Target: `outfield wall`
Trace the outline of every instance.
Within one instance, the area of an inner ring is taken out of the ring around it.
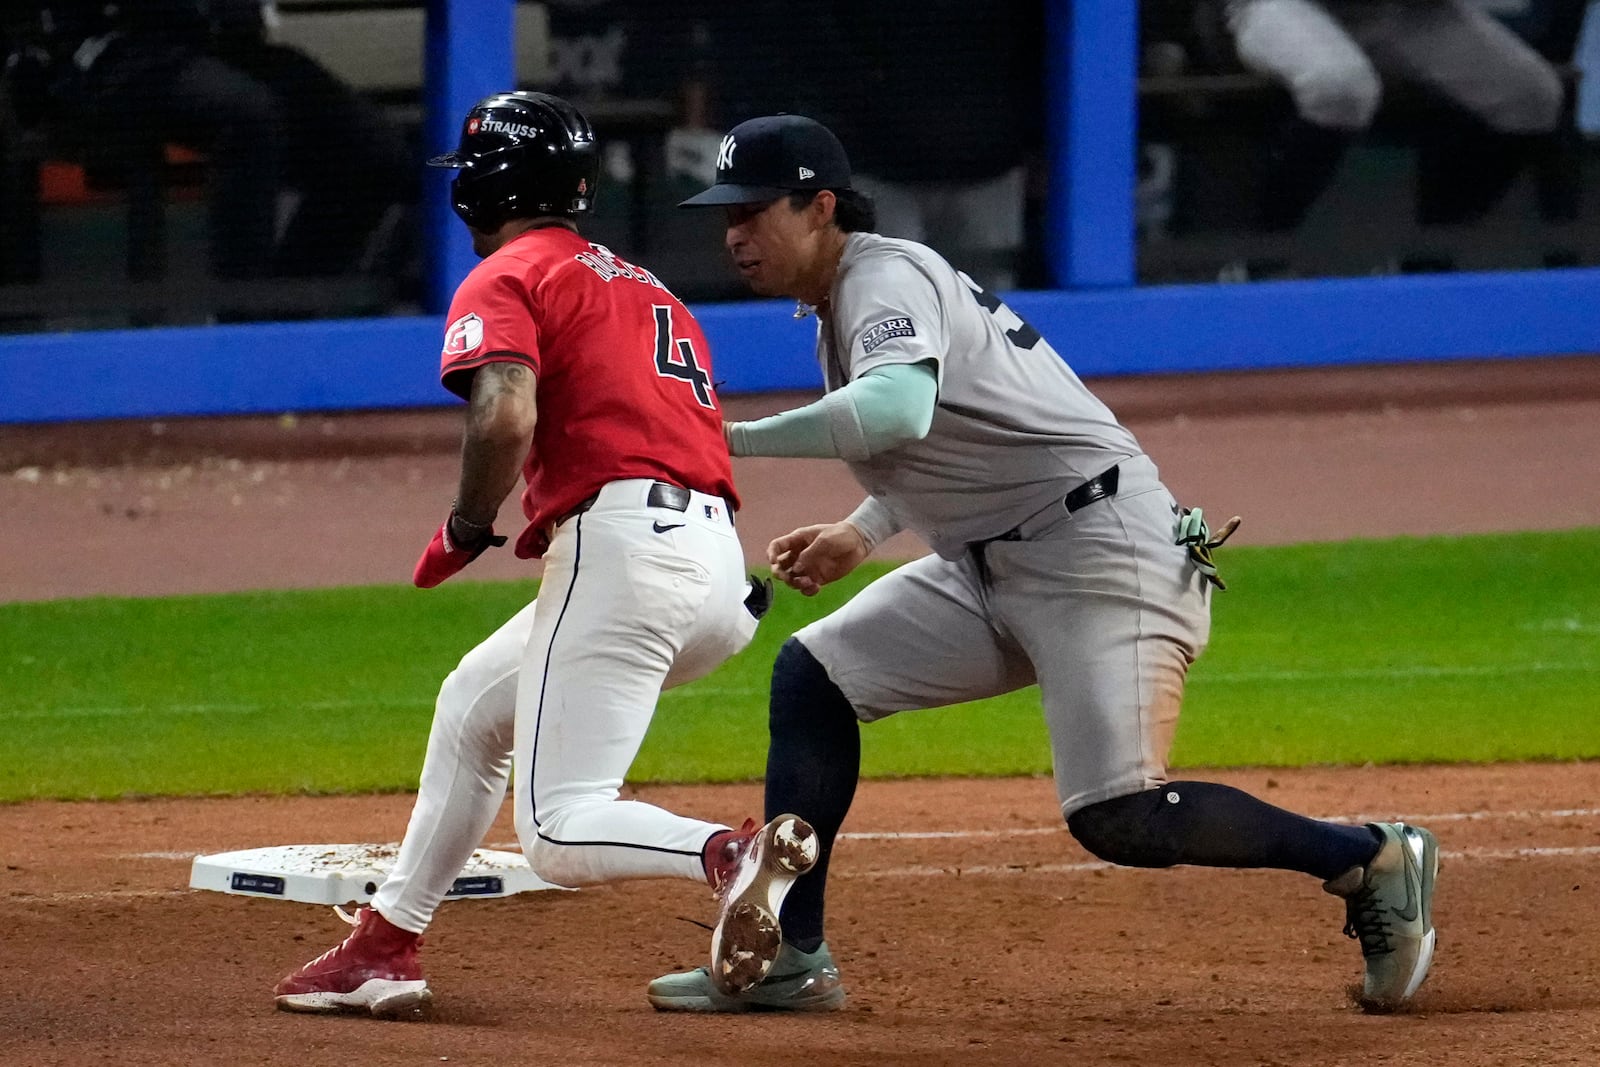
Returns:
[[[1600,351],[1600,268],[1517,274],[1449,275],[1220,286],[1173,286],[1075,292],[1022,292],[1007,295],[1010,306],[1044,333],[1079,372],[1085,376],[1348,364]],[[436,379],[443,321],[433,317],[416,317],[0,337],[0,422],[404,407],[451,402]],[[815,320],[795,321],[791,303],[768,301],[696,307],[713,349],[716,376],[724,393],[820,388],[821,378],[811,350]]]
[[[1295,281],[1230,285],[1136,287],[1132,184],[1136,127],[1137,5],[1048,2],[1051,184],[1044,239],[1058,291],[1010,294],[1007,302],[1045,334],[1085,376],[1600,352],[1600,269]],[[260,324],[0,337],[0,422],[400,407],[448,402],[435,377],[443,323],[430,317]],[[427,131],[431,152],[451,145],[459,118],[474,101],[510,82],[512,0],[428,0]],[[713,346],[716,374],[726,393],[819,387],[810,349],[814,326],[792,320],[792,305],[763,302],[697,307]],[[431,248],[428,303],[438,313],[473,260],[466,233],[450,214],[445,176],[434,174],[426,187]]]

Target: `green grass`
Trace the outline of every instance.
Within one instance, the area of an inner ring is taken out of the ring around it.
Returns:
[[[529,599],[533,583],[451,583],[431,592],[385,587],[140,600],[100,599],[0,605],[0,799],[268,791],[357,792],[415,788],[436,686],[458,657]],[[1556,533],[1226,549],[1222,563],[1232,588],[1216,598],[1213,646],[1193,672],[1175,755],[1178,765],[1221,765],[1563,759],[1600,757],[1600,717],[1593,714],[1600,655],[1600,529]],[[813,600],[783,593],[753,647],[701,683],[666,694],[633,774],[636,780],[724,780],[757,777],[764,761],[766,676],[778,644],[798,626],[835,606],[883,568],[875,566]],[[1049,766],[1036,694],[1031,690],[981,704],[898,716],[864,730],[866,771],[873,775],[1041,773]]]

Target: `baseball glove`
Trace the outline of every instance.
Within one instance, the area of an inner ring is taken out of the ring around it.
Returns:
[[[1240,516],[1233,516],[1213,535],[1206,522],[1201,508],[1185,508],[1180,511],[1175,533],[1175,543],[1186,548],[1189,558],[1206,581],[1214,585],[1220,590],[1226,590],[1227,586],[1221,578],[1213,557],[1213,551],[1223,545],[1241,523]]]

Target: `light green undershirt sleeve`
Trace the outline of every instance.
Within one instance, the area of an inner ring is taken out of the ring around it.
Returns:
[[[933,366],[926,364],[897,364],[874,368],[814,403],[759,420],[729,424],[728,434],[731,453],[736,456],[836,458],[863,461],[907,442],[924,438],[931,425],[937,400],[937,381]]]

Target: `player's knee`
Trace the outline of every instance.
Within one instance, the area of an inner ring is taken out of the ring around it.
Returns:
[[[434,726],[446,723],[462,725],[473,702],[474,689],[470,672],[466,670],[465,659],[457,668],[449,673],[441,684],[435,703]]]
[[[562,876],[564,874],[561,854],[563,849],[544,840],[534,833],[522,842],[523,851],[531,870],[538,878],[556,885],[563,885]]]
[[[561,850],[533,833],[522,841],[523,851],[533,873],[545,881],[555,884],[562,884],[559,879],[562,865],[560,855]]]
[[[493,670],[473,651],[442,681],[435,703],[433,732],[443,730],[464,738],[470,736],[487,751],[509,751],[515,716],[514,700],[516,680],[514,675],[508,677],[503,670]]]
[[[1067,818],[1069,831],[1086,850],[1104,861],[1125,866],[1156,868],[1173,866],[1181,854],[1181,843],[1162,819],[1162,789],[1153,789],[1106,800],[1078,810]]]
[[[516,684],[516,670],[521,660],[511,658],[502,642],[485,641],[466,652],[441,685],[439,702],[454,705],[472,705],[496,684]],[[520,647],[515,654],[520,657]]]
[[[1354,131],[1362,130],[1371,124],[1381,99],[1381,83],[1375,70],[1363,62],[1319,65],[1294,78],[1290,87],[1298,114],[1307,122],[1337,130]]]
[[[519,826],[519,837],[523,853],[533,873],[539,878],[554,885],[566,887],[575,887],[584,881],[575,865],[577,849],[555,843],[541,836],[536,828],[530,826],[525,832]]]
[[[789,730],[813,728],[820,721],[855,724],[856,719],[853,707],[819,662],[798,638],[791,637],[782,646],[774,662],[771,680],[769,711],[769,730],[775,736]]]

